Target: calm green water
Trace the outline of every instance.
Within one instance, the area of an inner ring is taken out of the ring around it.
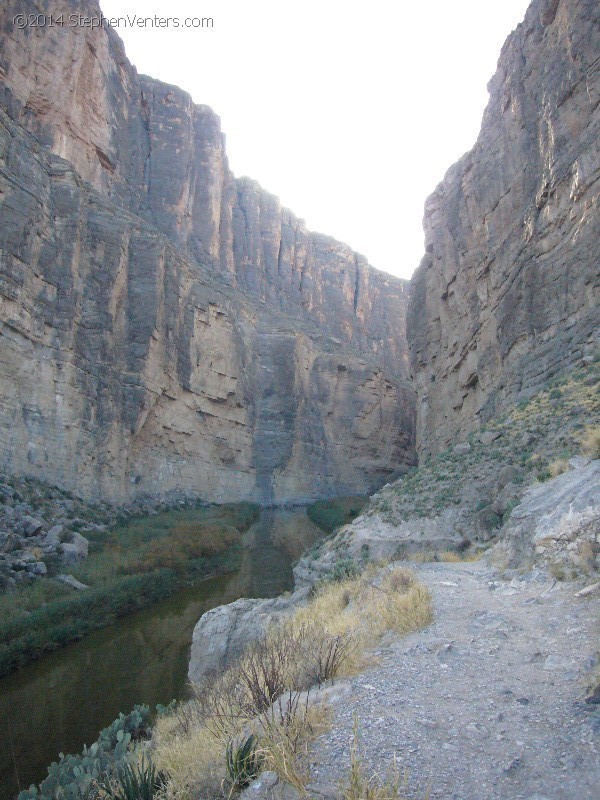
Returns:
[[[291,561],[320,535],[301,509],[279,511],[265,510],[260,519],[247,533],[242,565],[236,573],[204,581],[150,608],[122,620],[81,640],[0,681],[0,800],[10,800],[17,791],[43,779],[48,765],[62,752],[77,752],[96,739],[99,730],[109,724],[122,711],[127,712],[138,702],[152,706],[185,696],[189,653],[193,629],[200,616],[207,610],[240,597],[273,597],[292,586]]]

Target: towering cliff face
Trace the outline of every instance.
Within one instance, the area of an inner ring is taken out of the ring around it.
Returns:
[[[600,230],[598,199],[600,189],[600,9],[597,0],[534,0],[523,22],[508,39],[502,51],[497,72],[489,85],[490,97],[477,143],[448,173],[427,202],[425,212],[426,254],[412,281],[408,324],[412,365],[418,396],[418,446],[421,453],[436,451],[499,412],[514,399],[536,389],[557,372],[591,349],[600,324],[598,245]]]
[[[295,312],[299,305],[318,327],[362,350],[373,354],[396,374],[408,374],[408,360],[405,333],[405,282],[371,268],[364,257],[332,238],[312,233],[273,196],[249,179],[235,179],[229,168],[219,119],[209,107],[195,104],[185,91],[138,74],[126,58],[121,40],[111,28],[53,27],[19,29],[11,23],[15,14],[34,11],[67,19],[75,10],[85,16],[100,17],[97,0],[36,0],[34,9],[23,0],[8,0],[8,9],[3,12],[4,28],[0,33],[0,72],[8,115],[49,146],[53,152],[72,163],[82,178],[116,203],[147,220],[170,239],[181,253],[217,272],[232,285],[243,287],[273,305]]]
[[[0,73],[4,110],[0,110],[0,466],[49,480],[86,496],[122,500],[141,493],[164,494],[174,489],[218,500],[249,498],[265,501],[294,500],[340,492],[366,492],[414,461],[414,397],[408,382],[404,282],[378,272],[345,245],[307,231],[302,223],[250,180],[235,180],[228,169],[218,117],[179,90],[138,75],[125,58],[120,40],[110,30],[63,27],[16,30],[11,21],[16,13],[32,11],[30,3],[9,2],[0,33]],[[40,13],[100,13],[95,4],[39,0]]]

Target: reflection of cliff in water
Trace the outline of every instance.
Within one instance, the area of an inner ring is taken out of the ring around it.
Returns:
[[[244,586],[239,592],[248,596],[274,596],[288,590],[293,584],[292,564],[302,553],[324,534],[307,516],[303,508],[296,508],[286,509],[265,508],[260,518],[245,535],[246,548],[239,574]]]
[[[291,555],[299,542],[298,530],[309,531],[308,538],[314,541],[317,531],[301,509],[279,511],[268,509],[245,535],[245,548],[240,569],[232,575],[209,579],[162,602],[94,633],[81,640],[0,681],[0,799],[7,800],[18,792],[12,753],[13,746],[21,788],[45,778],[47,766],[62,752],[76,752],[96,739],[99,730],[111,722],[122,711],[127,712],[138,702],[152,706],[185,696],[191,634],[200,616],[209,609],[242,596],[273,596],[292,587]]]

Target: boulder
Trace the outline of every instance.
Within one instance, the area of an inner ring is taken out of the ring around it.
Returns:
[[[16,533],[2,533],[0,536],[0,553],[9,553],[20,549],[23,544],[23,540]]]
[[[6,501],[11,500],[15,495],[15,491],[9,486],[5,484],[0,484],[0,496]]]
[[[499,471],[497,482],[497,491],[500,493],[508,484],[513,483],[521,476],[522,472],[516,467],[512,465],[506,465]]]
[[[500,431],[485,431],[479,434],[479,440],[482,444],[487,446],[491,444],[502,435]]]
[[[193,634],[190,662],[188,673],[191,682],[197,685],[201,685],[208,675],[224,668],[228,662],[240,655],[248,645],[264,636],[268,628],[293,612],[297,607],[305,602],[309,593],[309,589],[300,589],[291,595],[268,599],[240,599],[230,604],[219,606],[206,612],[196,625]]]
[[[505,567],[517,568],[537,560],[548,565],[559,563],[577,569],[583,566],[583,553],[596,554],[600,545],[600,460],[595,460],[584,466],[566,471],[553,479],[534,485],[526,491],[520,503],[513,510],[501,541],[492,549],[492,558]]]
[[[471,446],[468,442],[464,442],[456,445],[453,449],[453,453],[457,455],[465,455],[471,450]]]
[[[519,496],[522,490],[522,486],[511,482],[503,487],[492,503],[492,508],[494,512],[500,516],[503,516],[506,512],[509,506],[514,503]]]
[[[496,509],[495,504],[489,504],[475,514],[475,525],[478,532],[478,538],[482,541],[489,541],[493,536],[502,523],[502,518]]]
[[[26,569],[30,573],[36,576],[42,576],[47,574],[47,567],[45,563],[41,561],[28,563]]]
[[[25,516],[22,521],[22,527],[25,535],[30,537],[38,535],[45,527],[46,523],[41,519],[30,516]]]
[[[73,532],[70,536],[70,541],[64,542],[59,546],[62,554],[62,559],[65,564],[75,564],[87,558],[89,547],[89,543],[87,539],[77,532]]]
[[[60,545],[62,539],[61,539],[64,529],[63,525],[59,524],[54,526],[46,533],[45,542],[46,545],[57,547]]]
[[[85,590],[89,588],[89,586],[77,580],[73,575],[67,574],[59,574],[56,578],[58,581],[74,589],[79,590]]]
[[[264,771],[240,794],[240,800],[297,800],[301,797],[298,791],[291,785],[281,780],[276,772],[270,771]]]

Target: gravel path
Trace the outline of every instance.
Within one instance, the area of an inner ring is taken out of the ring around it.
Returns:
[[[600,707],[583,704],[586,673],[597,663],[600,646],[600,599],[575,599],[573,585],[539,582],[531,578],[502,583],[484,562],[461,564],[428,564],[415,567],[421,579],[433,590],[436,620],[430,628],[401,640],[384,641],[377,653],[378,664],[351,681],[341,699],[334,704],[336,719],[332,730],[318,740],[313,753],[312,776],[324,795],[337,784],[348,764],[354,713],[359,714],[362,752],[370,770],[386,773],[396,755],[401,770],[408,769],[409,796],[467,800],[518,800],[600,800]]]

